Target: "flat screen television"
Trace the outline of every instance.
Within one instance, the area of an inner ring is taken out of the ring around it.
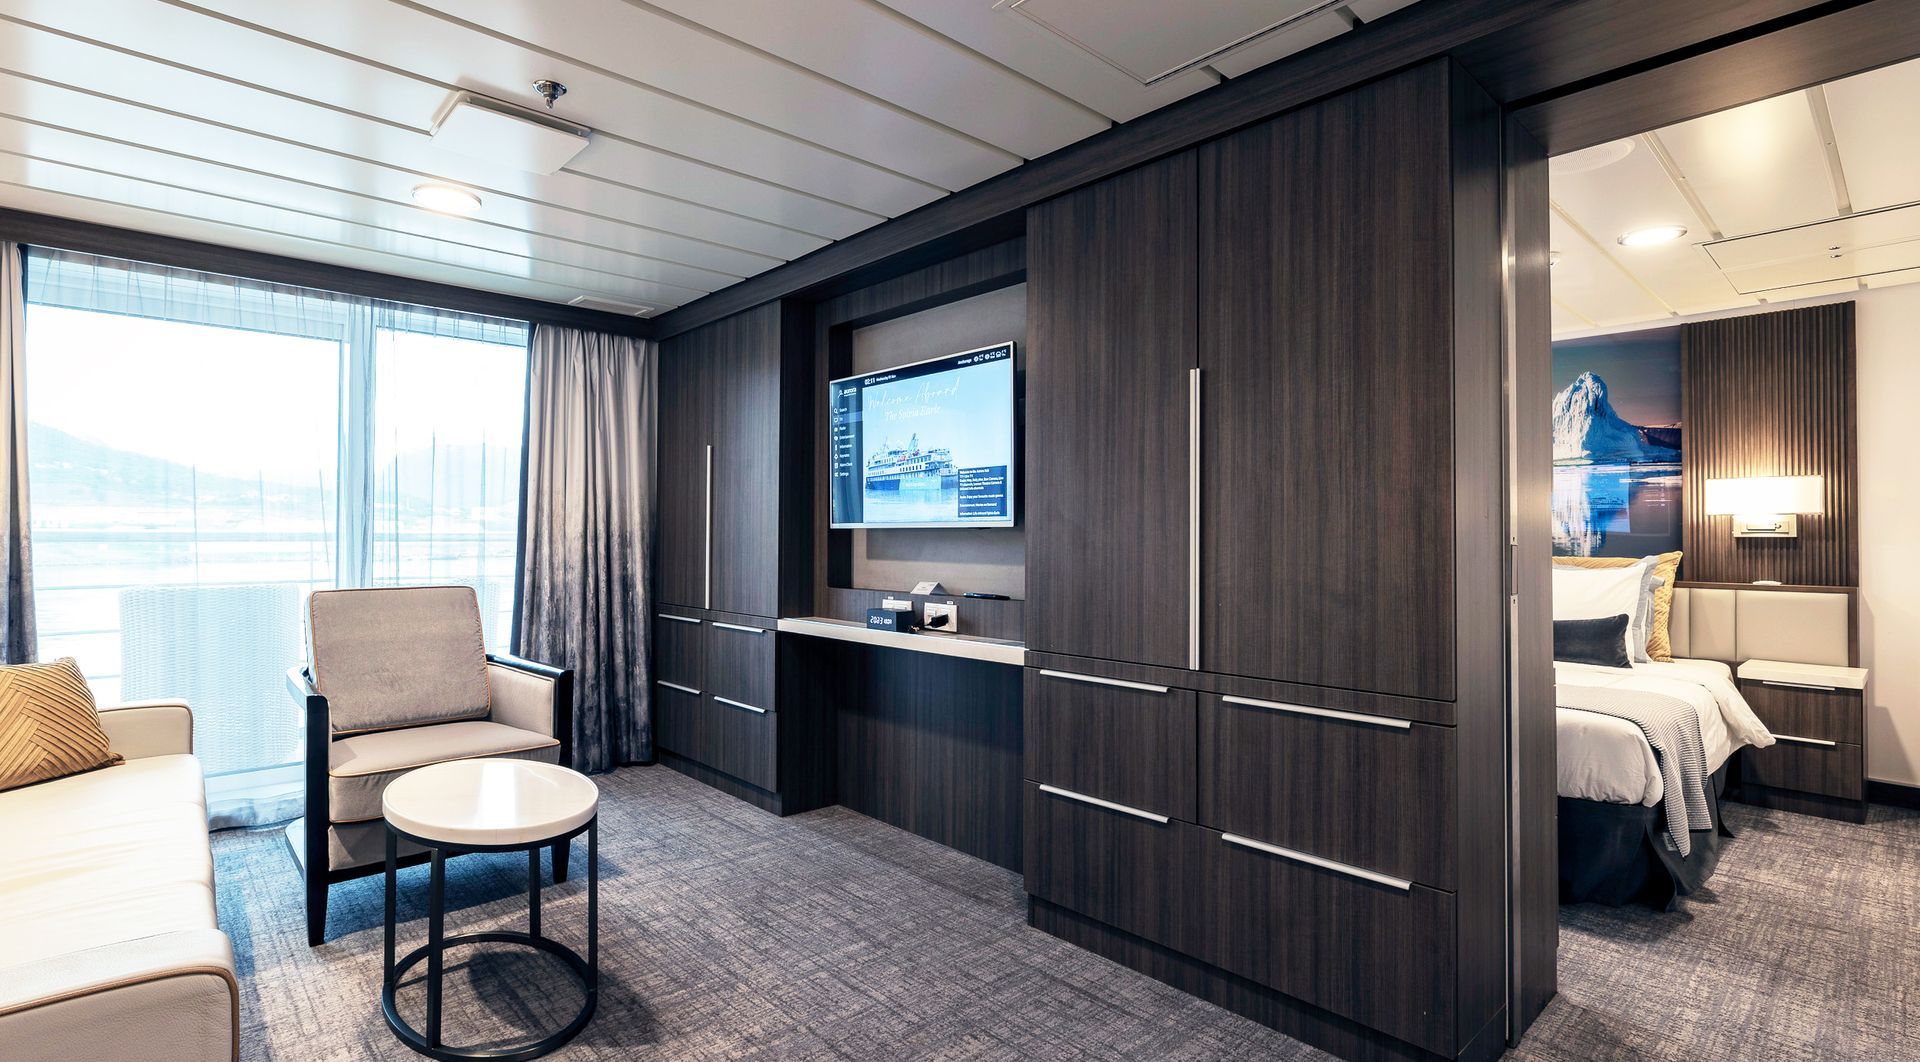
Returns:
[[[832,528],[1012,527],[1015,522],[1015,345],[1012,341],[829,382]]]

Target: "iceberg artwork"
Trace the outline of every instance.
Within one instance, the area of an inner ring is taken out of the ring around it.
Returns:
[[[1554,344],[1553,451],[1553,536],[1556,556],[1640,556],[1680,549],[1681,464],[1682,428],[1680,420],[1679,329],[1667,328],[1565,341]]]

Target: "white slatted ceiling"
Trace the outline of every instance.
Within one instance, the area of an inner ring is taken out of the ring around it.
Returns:
[[[1390,13],[1409,0],[1351,0],[1352,19],[1332,11],[1149,88],[991,0],[352,0],[298,5],[270,0],[0,0],[0,205],[554,301],[585,295],[643,304],[654,312],[682,304],[1071,143]],[[428,135],[434,114],[457,89],[530,104],[536,78],[554,78],[570,86],[556,113],[596,130],[590,146],[557,175],[541,176],[436,149]],[[411,187],[431,180],[471,187],[485,203],[478,217],[442,217],[411,205]],[[1178,6],[1137,8],[1150,18],[1181,19]]]
[[[1550,183],[1553,201],[1602,246],[1599,255],[1556,217],[1552,246],[1563,255],[1552,273],[1555,334],[1572,334],[1681,315],[1835,294],[1867,287],[1920,281],[1920,269],[1846,280],[1829,280],[1833,267],[1815,247],[1802,265],[1776,264],[1767,271],[1771,289],[1742,296],[1701,246],[1715,237],[1650,150],[1646,138],[1636,138],[1633,152],[1619,162],[1585,173],[1553,173]],[[1816,118],[1817,95],[1795,92],[1656,131],[1683,180],[1726,238],[1746,236],[1835,218],[1842,205]],[[1917,60],[1858,75],[1823,87],[1847,199],[1855,213],[1920,200],[1920,64]],[[1614,242],[1627,229],[1666,222],[1686,225],[1691,230],[1683,240],[1664,245],[1628,248]],[[1874,257],[1863,251],[1856,259],[1864,264]]]

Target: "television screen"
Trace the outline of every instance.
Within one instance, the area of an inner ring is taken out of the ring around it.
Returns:
[[[839,528],[924,527],[1010,527],[1014,525],[1015,443],[1015,346],[1009,342],[830,382],[832,527]]]

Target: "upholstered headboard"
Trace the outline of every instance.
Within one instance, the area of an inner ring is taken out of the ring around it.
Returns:
[[[1737,665],[1749,659],[1758,659],[1857,667],[1853,588],[1772,586],[1680,582],[1675,589],[1669,625],[1673,656],[1717,660]]]

